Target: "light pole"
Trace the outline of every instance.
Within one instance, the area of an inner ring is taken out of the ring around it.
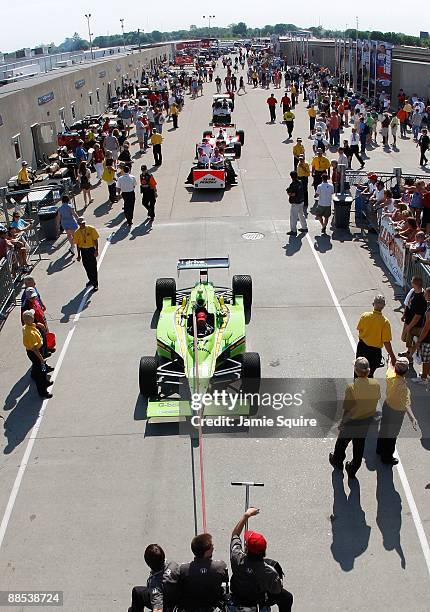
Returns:
[[[93,57],[92,35],[90,25],[91,12],[87,14],[85,14],[86,20],[87,18],[88,30],[90,47],[91,59],[95,59]]]
[[[205,19],[208,19],[209,39],[210,38],[211,20],[215,18],[215,15],[206,15],[208,16],[203,15],[204,20]]]
[[[141,48],[141,41],[140,34],[141,30],[143,33],[144,31],[145,30],[138,28],[137,32],[138,34],[138,47],[140,52]]]
[[[124,18],[122,18],[120,19],[122,31],[123,43],[124,49],[125,51],[125,44],[124,27]]]

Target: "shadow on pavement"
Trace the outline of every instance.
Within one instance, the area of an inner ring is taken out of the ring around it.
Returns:
[[[43,401],[38,395],[35,388],[31,385],[26,393],[17,400],[15,405],[4,423],[4,434],[7,439],[7,444],[4,449],[4,454],[9,454],[24,441],[27,435],[31,430],[39,417],[40,411]],[[27,387],[29,383],[29,375],[28,373],[22,378],[27,378]]]
[[[213,202],[218,202],[222,200],[224,196],[224,190],[220,189],[214,190],[202,190],[200,191],[191,187],[187,187],[187,192],[191,193],[190,202],[194,203]]]
[[[38,250],[41,255],[50,255],[58,250],[67,243],[67,237],[63,236],[61,240],[57,242],[57,241],[53,242],[45,239],[41,242]]]
[[[117,226],[121,224],[124,220],[124,216],[122,211],[118,212],[117,216],[107,222],[106,226],[109,228],[112,228]]]
[[[75,260],[74,256],[73,256],[67,251],[56,260],[50,262],[47,268],[47,274],[50,275],[57,273],[74,264]]]
[[[16,405],[18,401],[22,396],[26,390],[29,386],[30,382],[29,374],[30,372],[30,368],[14,385],[9,392],[5,400],[3,410],[6,411],[12,410]]]
[[[112,245],[117,243],[125,239],[130,233],[130,229],[128,225],[125,221],[125,219],[123,219],[123,224],[117,229],[115,231],[112,235],[110,241]]]
[[[63,314],[62,318],[60,319],[60,323],[65,323],[69,322],[71,317],[72,317],[77,313],[83,297],[88,288],[84,288],[73,298],[66,304],[60,309]],[[85,302],[83,310],[85,310],[91,302],[90,294]]]
[[[146,420],[147,416],[147,406],[148,402],[146,398],[145,398],[139,393],[138,398],[137,396],[134,412],[134,420],[137,421]]]
[[[133,228],[133,229],[130,233],[130,240],[133,240],[139,237],[149,234],[152,230],[153,221],[151,219],[147,218],[139,225]]]
[[[314,237],[315,242],[314,243],[314,247],[317,252],[322,253],[320,254],[325,253],[333,248],[331,241],[331,237],[328,235],[323,234],[318,236],[318,235]]]
[[[104,202],[95,208],[93,212],[94,216],[99,217],[109,213],[111,211],[113,203],[112,203],[109,199]]]
[[[395,488],[393,478],[393,469],[389,466],[387,466],[378,461],[376,469],[377,481],[376,495],[377,503],[377,512],[376,521],[382,536],[385,550],[390,551],[395,551],[399,556],[402,569],[406,569],[406,562],[400,539],[402,520],[402,500],[400,495]]]
[[[282,247],[285,251],[286,256],[290,257],[294,255],[299,252],[302,246],[302,242],[305,235],[300,233],[296,236],[290,236],[287,244]]]
[[[334,498],[333,503],[333,512],[331,516],[332,534],[331,552],[334,559],[340,566],[343,571],[348,572],[354,569],[355,559],[363,554],[368,546],[371,528],[366,522],[365,514],[361,506],[360,493],[360,485],[357,479],[349,480],[350,494],[345,493],[343,472],[335,468],[332,474],[332,482]]]

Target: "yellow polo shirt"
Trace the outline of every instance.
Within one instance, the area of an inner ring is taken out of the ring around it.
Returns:
[[[21,184],[28,184],[30,181],[28,172],[27,167],[22,167],[19,172],[17,176],[18,183]]]
[[[344,413],[342,419],[343,423],[350,420],[357,420],[369,418],[375,415],[377,405],[381,395],[379,383],[376,379],[362,378],[355,378],[354,382],[347,386],[344,399],[343,406]]]
[[[163,142],[163,138],[161,134],[156,133],[151,135],[151,144],[154,145],[160,144]]]
[[[389,320],[380,312],[375,310],[371,312],[366,312],[362,314],[358,323],[357,328],[359,335],[359,339],[363,341],[368,346],[378,348],[382,348],[385,342],[390,342],[392,339],[391,326]]]
[[[23,343],[24,347],[28,350],[32,350],[36,348],[39,349],[42,347],[43,342],[42,337],[39,331],[34,323],[32,324],[26,324],[22,327],[23,337]]]
[[[407,408],[410,408],[411,402],[410,390],[409,389],[405,377],[397,374],[393,368],[389,367],[386,373],[386,402],[390,408],[397,411],[406,412]]]
[[[314,119],[317,115],[317,110],[313,107],[312,107],[308,109],[308,113],[309,117],[314,117]]]
[[[312,163],[312,168],[316,171],[321,172],[325,171],[329,169],[331,165],[330,161],[324,156],[319,157],[317,156],[313,158]]]
[[[87,225],[83,229],[79,228],[75,231],[74,236],[74,240],[77,247],[82,248],[90,248],[95,247],[95,244],[99,237],[99,234],[93,226]]]
[[[283,116],[285,121],[287,122],[292,121],[294,121],[295,117],[295,115],[294,113],[290,111],[286,111]]]
[[[303,145],[301,144],[296,144],[295,146],[294,144],[292,151],[293,151],[293,155],[294,157],[298,157],[299,155],[304,154],[305,150]]]
[[[303,164],[298,163],[297,170],[298,177],[309,177],[310,175],[310,168],[308,163],[304,162]]]

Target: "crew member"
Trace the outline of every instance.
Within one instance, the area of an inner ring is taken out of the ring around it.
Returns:
[[[23,326],[23,343],[28,357],[32,364],[31,377],[35,382],[39,395],[43,398],[51,398],[52,394],[48,392],[48,388],[51,384],[47,374],[54,369],[46,364],[45,360],[42,354],[43,338],[34,321],[34,310],[30,309],[22,312]]]
[[[302,138],[297,138],[296,144],[294,145],[292,150],[293,152],[293,156],[294,170],[297,171],[297,167],[299,162],[299,159],[300,155],[304,155],[305,151],[304,147],[302,143]]]
[[[130,168],[127,164],[124,168],[124,173],[118,177],[117,184],[117,195],[122,194],[124,205],[124,213],[128,226],[131,227],[133,220],[135,201],[135,196],[136,178],[132,175],[130,175]]]
[[[151,570],[146,586],[135,586],[132,590],[132,605],[127,612],[144,612],[145,606],[155,612],[163,612],[170,607],[173,608],[177,600],[176,578],[179,572],[179,567],[177,563],[166,561],[163,549],[157,544],[150,544],[146,549],[144,555],[145,562]]]
[[[376,369],[382,365],[382,347],[385,347],[390,357],[393,367],[397,361],[391,345],[392,335],[390,322],[382,313],[386,303],[383,295],[376,295],[373,301],[373,311],[363,313],[360,318],[357,327],[359,334],[359,340],[356,352],[356,357],[365,357],[369,362],[370,371],[369,378],[372,378]]]
[[[155,215],[155,207],[157,195],[157,183],[154,177],[148,170],[146,165],[141,165],[140,184],[140,188],[142,196],[142,204],[148,212],[148,217],[154,221]]]
[[[355,478],[355,474],[361,466],[367,433],[376,413],[376,408],[381,395],[378,380],[369,379],[370,370],[369,361],[364,357],[357,357],[354,366],[354,373],[356,377],[353,383],[347,386],[343,404],[343,415],[339,427],[339,433],[334,452],[329,454],[329,462],[334,467],[342,470],[348,445],[352,440],[353,452],[353,459],[344,465],[349,478]]]
[[[25,190],[29,190],[31,186],[31,181],[29,175],[28,169],[28,165],[27,161],[22,161],[20,170],[18,173],[17,178],[17,182],[20,189]]]
[[[98,291],[98,274],[97,270],[98,242],[99,234],[93,226],[87,225],[83,217],[78,217],[78,228],[74,234],[74,240],[77,247],[77,259],[78,261],[82,260],[83,265],[89,279],[86,285],[88,287],[92,285],[94,291]]]
[[[293,599],[292,594],[283,588],[282,582],[283,572],[279,563],[265,557],[267,545],[266,540],[262,534],[252,531],[245,531],[245,552],[243,548],[240,536],[248,519],[259,514],[259,509],[250,507],[245,513],[234,528],[232,533],[230,547],[230,558],[232,573],[230,585],[233,601],[236,606],[254,606],[261,605],[265,606],[278,605],[279,612],[288,612],[292,609]]]

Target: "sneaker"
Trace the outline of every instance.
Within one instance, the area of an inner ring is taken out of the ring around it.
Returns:
[[[293,230],[289,231],[288,230],[287,235],[296,236],[297,236],[297,231],[291,231]]]
[[[48,399],[53,397],[53,394],[48,392],[48,390],[46,393],[40,394],[40,397],[46,399],[44,398]]]
[[[95,292],[98,291],[99,288],[98,285],[94,285],[93,287],[93,291]]]
[[[298,230],[302,233],[306,233],[308,232],[308,228],[302,228]]]
[[[331,467],[336,468],[342,470],[343,470],[343,463],[336,462],[334,459],[334,457],[333,453],[330,453],[329,456],[329,463],[333,466]]]
[[[322,234],[326,234],[326,228],[324,227],[322,227],[321,232]]]
[[[392,457],[388,458],[385,458],[381,459],[382,463],[386,465],[389,465],[394,466],[398,464],[399,462],[400,461],[396,458]]]
[[[345,470],[347,473],[349,478],[351,479],[355,479],[356,477],[356,473],[351,463],[352,462],[346,462],[345,465]]]

